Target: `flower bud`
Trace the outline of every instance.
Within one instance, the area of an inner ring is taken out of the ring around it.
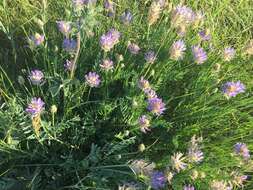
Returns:
[[[52,114],[55,114],[57,111],[57,106],[56,105],[52,105],[50,110]]]
[[[141,152],[145,151],[145,149],[146,149],[144,144],[143,143],[138,146],[138,150]]]

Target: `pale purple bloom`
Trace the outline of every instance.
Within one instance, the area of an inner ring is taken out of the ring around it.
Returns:
[[[131,12],[127,9],[126,9],[122,15],[120,16],[122,17],[120,17],[123,24],[128,25],[130,24],[133,18],[133,16]]]
[[[115,5],[113,1],[111,0],[105,0],[104,3],[104,7],[107,12],[108,12],[108,16],[111,17],[113,17],[115,14],[116,9],[115,11]]]
[[[77,41],[73,39],[69,39],[65,38],[63,41],[63,49],[68,52],[74,52],[76,50],[77,46]]]
[[[148,99],[148,110],[154,114],[159,116],[159,115],[163,114],[163,113],[165,110],[165,105],[162,100],[163,99],[157,98],[150,98],[152,99]]]
[[[150,125],[150,121],[146,115],[142,115],[139,119],[139,123],[141,132],[146,133],[148,132],[146,131],[150,131],[150,127],[149,129]]]
[[[153,64],[155,62],[156,58],[155,52],[151,50],[145,53],[145,59],[147,63],[149,63]]]
[[[184,190],[195,190],[195,188],[193,186],[189,185],[185,185],[183,189]]]
[[[183,40],[177,40],[179,41],[175,41],[172,45],[170,49],[170,58],[174,60],[179,60],[183,59],[183,58],[186,48],[185,44]]]
[[[245,92],[245,88],[244,84],[239,81],[235,82],[228,82],[223,85],[222,90],[224,94],[228,97],[235,97],[237,94]]]
[[[75,7],[81,7],[85,5],[92,5],[96,4],[97,0],[73,0],[73,3]]]
[[[45,39],[44,35],[36,33],[35,34],[35,35],[30,37],[29,41],[33,42],[32,43],[32,45],[37,46],[41,45],[44,41]]]
[[[171,164],[172,168],[178,172],[182,171],[180,170],[185,170],[187,166],[187,165],[184,161],[186,158],[182,153],[178,152],[179,153],[175,153],[172,157],[171,155]]]
[[[117,30],[113,29],[110,29],[107,33],[102,35],[100,39],[100,44],[102,48],[102,50],[103,48],[105,52],[106,50],[106,52],[111,50],[114,46],[115,45],[119,42],[120,34]]]
[[[158,190],[164,188],[166,184],[166,178],[163,172],[158,171],[154,171],[152,174],[151,179],[151,187],[156,190]]]
[[[224,52],[223,56],[225,61],[229,61],[233,59],[235,55],[236,52],[234,48],[230,47],[226,47],[224,50]]]
[[[140,49],[140,48],[137,44],[133,43],[129,43],[128,45],[128,49],[130,52],[131,53],[135,55],[139,53]]]
[[[220,181],[214,180],[211,184],[210,186],[211,190],[232,190],[232,186],[231,185],[227,185],[229,184],[225,181]]]
[[[67,60],[66,61],[64,65],[65,71],[72,71],[73,67],[74,66],[73,61]]]
[[[109,59],[105,59],[102,61],[102,65],[101,63],[100,66],[103,70],[108,71],[113,69],[113,61]]]
[[[191,8],[184,6],[178,5],[172,12],[172,17],[171,22],[174,27],[185,26],[190,24],[194,22],[195,18],[195,14],[192,10]]]
[[[33,85],[40,85],[42,83],[44,79],[44,75],[42,71],[36,69],[34,70],[33,70],[30,72],[29,79]]]
[[[250,152],[246,144],[244,143],[237,143],[234,145],[234,149],[235,153],[241,156],[245,159],[249,159],[250,157]]]
[[[149,90],[151,88],[148,80],[145,80],[144,77],[140,77],[142,78],[138,81],[138,86],[141,90],[146,91],[144,90]]]
[[[211,35],[209,30],[207,29],[203,30],[202,29],[199,33],[200,38],[204,41],[208,41],[211,40]]]
[[[192,51],[194,58],[195,62],[198,64],[203,64],[207,59],[207,55],[203,48],[202,48],[199,46],[194,46],[192,47]]]
[[[197,163],[201,162],[204,158],[203,153],[201,150],[196,150],[190,149],[187,156],[188,156],[189,161],[193,163]]]
[[[33,117],[40,115],[45,108],[44,106],[45,104],[42,100],[41,98],[32,98],[32,99],[30,103],[26,109],[26,112],[30,114],[31,114],[32,118]]]
[[[85,74],[86,83],[91,87],[98,87],[101,81],[99,75],[95,72],[89,72],[86,76]]]
[[[242,175],[238,172],[237,171],[233,171],[231,174],[231,175],[233,178],[232,183],[236,185],[238,187],[242,187],[244,182],[248,179],[248,176],[246,175]]]
[[[66,36],[70,33],[71,29],[71,22],[63,21],[59,21],[55,22],[57,23],[59,31]]]
[[[148,99],[155,98],[157,98],[157,96],[156,92],[152,89],[151,88],[149,89],[144,90],[145,94],[147,95]]]

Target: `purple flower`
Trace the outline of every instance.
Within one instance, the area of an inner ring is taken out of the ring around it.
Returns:
[[[139,123],[141,132],[146,133],[148,132],[146,131],[150,131],[150,127],[149,129],[150,125],[150,121],[146,115],[142,115],[139,119]]]
[[[39,70],[35,69],[36,70],[32,70],[29,76],[29,78],[32,84],[35,85],[39,85],[43,82],[44,76],[43,72]]]
[[[130,42],[128,45],[128,49],[130,52],[131,53],[135,55],[139,53],[140,49],[140,48],[137,44],[133,43]]]
[[[190,149],[188,153],[188,157],[189,161],[193,163],[197,163],[201,162],[204,158],[203,153],[201,150],[194,150]]]
[[[104,7],[107,12],[108,12],[108,16],[111,17],[113,17],[115,14],[115,5],[113,1],[109,0],[105,0],[104,3]]]
[[[145,89],[144,92],[148,98],[148,99],[157,98],[157,96],[156,92],[152,89],[151,88],[149,89]]]
[[[153,64],[155,62],[156,58],[155,52],[151,50],[151,51],[146,52],[145,55],[145,59],[147,63],[149,63]]]
[[[144,90],[149,90],[151,88],[148,80],[145,80],[144,77],[140,77],[142,78],[138,81],[138,86],[141,90],[146,91]]]
[[[86,76],[85,74],[86,83],[91,87],[98,87],[101,81],[99,75],[95,72],[89,72]]]
[[[235,97],[237,94],[245,92],[245,88],[244,84],[243,84],[239,81],[235,82],[228,82],[223,85],[222,90],[224,94],[228,97]]]
[[[44,107],[45,103],[43,102],[41,98],[32,98],[31,102],[26,109],[26,112],[30,114],[31,114],[32,118],[33,117],[40,115],[44,109]]]
[[[177,152],[179,153],[175,153],[172,157],[171,155],[171,162],[172,168],[178,172],[180,172],[182,170],[186,169],[187,165],[184,161],[186,158],[181,152]]]
[[[73,61],[67,60],[66,61],[64,65],[65,71],[72,71],[73,67],[74,66]]]
[[[175,42],[174,42],[171,47],[170,50],[170,58],[177,61],[178,60],[184,59],[183,58],[186,48],[185,44],[183,40],[179,40]]]
[[[122,15],[120,16],[122,17],[120,17],[123,24],[128,25],[130,24],[133,18],[133,16],[131,12],[127,9],[126,9]]]
[[[151,179],[151,187],[156,190],[158,190],[164,188],[166,184],[166,178],[163,172],[158,171],[154,171],[152,174]]]
[[[111,50],[114,46],[115,45],[119,42],[120,34],[117,30],[113,29],[110,29],[107,33],[102,35],[100,39],[100,44],[102,48],[102,50],[103,48],[105,52],[106,50],[106,52]]]
[[[224,52],[223,56],[225,61],[229,61],[233,59],[235,55],[236,52],[234,48],[230,47],[226,47],[224,50]]]
[[[63,41],[63,49],[68,52],[72,53],[76,50],[77,46],[77,44],[76,40],[72,39],[68,39],[66,37]]]
[[[198,33],[201,39],[201,40],[205,41],[209,41],[211,39],[211,35],[209,30],[208,29],[204,29],[206,30],[203,30]]]
[[[70,33],[71,29],[71,22],[63,21],[59,21],[55,22],[57,23],[59,31],[66,36]]]
[[[183,190],[195,190],[195,188],[193,186],[189,185],[185,185]]]
[[[35,35],[30,37],[29,41],[31,42],[33,46],[37,46],[41,45],[44,41],[45,39],[44,35],[43,35],[36,33],[35,34]]]
[[[192,51],[194,58],[195,62],[198,64],[203,64],[207,59],[207,55],[203,48],[202,48],[199,46],[194,46],[192,47]]]
[[[248,148],[246,144],[244,143],[239,143],[241,142],[237,143],[234,145],[234,150],[236,154],[242,156],[245,160],[246,158],[246,160],[250,158],[250,153]]]
[[[100,66],[103,70],[108,71],[113,69],[113,61],[109,59],[105,59],[102,61],[102,65],[101,63]]]
[[[173,26],[177,28],[178,27],[184,25],[182,26],[186,26],[193,23],[195,19],[195,14],[192,10],[191,8],[184,6],[178,5],[172,12],[172,17],[171,22]]]
[[[80,8],[85,5],[92,5],[96,4],[97,0],[73,0],[73,3],[75,7]]]
[[[165,105],[162,100],[163,99],[157,98],[150,98],[152,99],[148,99],[148,110],[154,114],[159,116],[159,115],[163,114],[163,113],[165,109]]]

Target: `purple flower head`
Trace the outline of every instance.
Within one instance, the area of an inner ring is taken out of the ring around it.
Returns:
[[[190,162],[195,163],[200,163],[204,158],[203,152],[200,150],[194,150],[190,149],[188,153],[188,158]]]
[[[165,110],[165,105],[162,100],[163,99],[157,98],[150,98],[152,99],[148,99],[148,110],[154,114],[158,116],[162,114],[163,114],[163,113]]]
[[[29,76],[29,79],[33,85],[39,85],[43,82],[44,78],[44,75],[42,71],[35,69],[36,70],[32,70]]]
[[[73,67],[74,66],[73,61],[67,60],[66,61],[64,65],[65,71],[72,71]]]
[[[63,49],[68,52],[72,53],[76,50],[77,46],[77,44],[76,40],[72,39],[68,39],[66,37],[63,41]]]
[[[171,47],[170,50],[170,58],[174,60],[179,60],[183,59],[183,58],[186,48],[185,44],[183,40],[179,40],[175,42],[174,42]]]
[[[250,158],[250,153],[248,148],[246,144],[244,143],[236,143],[234,146],[234,150],[236,154],[242,156],[245,160],[246,158],[246,160]]]
[[[84,6],[85,5],[95,5],[97,1],[98,0],[73,0],[73,3],[75,7],[80,8]]]
[[[156,190],[158,190],[164,188],[166,184],[166,178],[163,172],[158,171],[154,171],[152,174],[151,179],[151,187]]]
[[[44,35],[38,34],[39,33],[35,33],[35,35],[30,37],[29,41],[32,42],[32,45],[37,46],[41,45],[44,41],[45,39]]]
[[[195,190],[195,188],[193,186],[189,185],[185,185],[183,189],[184,190]]]
[[[115,14],[115,10],[116,12],[115,8],[116,10],[114,2],[110,0],[105,0],[104,3],[104,7],[107,12],[108,12],[108,16],[111,17],[113,17]]]
[[[172,168],[178,172],[182,171],[180,170],[185,170],[187,166],[187,164],[183,161],[187,158],[180,152],[176,153],[175,152],[173,156],[171,156],[171,162]]]
[[[123,24],[128,25],[130,24],[133,18],[133,16],[131,12],[127,9],[126,9],[123,14],[122,14],[120,18]]]
[[[150,121],[146,115],[142,115],[139,119],[139,123],[141,132],[146,133],[148,132],[146,131],[150,131],[150,127],[149,129],[150,125]]]
[[[178,5],[172,12],[172,17],[171,22],[173,26],[177,28],[177,27],[182,26],[186,26],[193,23],[195,19],[195,14],[191,8],[184,6]]]
[[[201,39],[201,40],[206,41],[212,40],[211,39],[211,35],[209,30],[207,29],[203,30],[202,30],[198,33]]]
[[[85,74],[86,83],[91,87],[98,87],[101,81],[99,75],[95,72],[89,72],[86,76]]]
[[[195,62],[198,64],[203,64],[207,59],[207,55],[203,48],[202,48],[199,46],[194,46],[192,47],[192,51],[194,58]]]
[[[66,36],[70,33],[71,29],[71,22],[63,21],[59,21],[55,22],[57,23],[59,31]]]
[[[146,91],[144,90],[149,90],[151,88],[148,80],[145,80],[144,77],[140,77],[142,78],[138,81],[138,86],[141,90]]]
[[[119,42],[120,34],[117,30],[113,29],[110,29],[107,33],[102,35],[100,39],[100,45],[105,52],[106,50],[106,52],[111,50],[114,46],[115,45]]]
[[[109,59],[105,59],[102,61],[102,65],[101,63],[100,66],[103,70],[108,71],[113,69],[113,61]]]
[[[235,82],[228,82],[223,85],[222,90],[224,94],[228,97],[235,97],[237,94],[245,92],[245,88],[244,84],[243,84],[239,81]]]
[[[130,42],[128,45],[128,49],[130,52],[131,53],[135,55],[139,53],[140,49],[140,48],[137,44],[133,43]]]
[[[156,58],[155,52],[151,50],[145,53],[145,57],[144,57],[147,63],[153,64],[155,62]]]
[[[45,103],[43,102],[41,98],[32,98],[31,102],[30,103],[26,109],[26,112],[30,114],[31,114],[32,118],[33,117],[40,115],[44,109],[44,107]]]
[[[152,89],[151,88],[149,89],[145,89],[144,92],[148,98],[148,99],[157,98],[157,96],[156,92]]]
[[[234,48],[230,47],[226,47],[224,50],[224,52],[223,56],[225,61],[229,61],[233,59],[235,55],[236,52]]]

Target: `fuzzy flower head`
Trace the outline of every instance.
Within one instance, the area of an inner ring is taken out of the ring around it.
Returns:
[[[137,55],[139,53],[140,49],[140,48],[137,44],[133,43],[130,42],[128,45],[128,49],[130,52],[131,53],[134,55]]]
[[[100,45],[105,52],[108,52],[109,51],[119,42],[120,34],[117,30],[113,29],[112,29],[107,32],[107,33],[102,35],[100,39]]]
[[[42,44],[43,44],[44,40],[45,40],[45,36],[41,34],[37,33],[35,33],[35,35],[30,37],[29,41],[32,46],[38,46]]]
[[[174,42],[171,47],[170,50],[170,57],[171,59],[176,61],[179,60],[183,59],[183,58],[186,48],[185,44],[183,40],[179,40],[175,42]]]
[[[150,98],[152,99],[148,99],[148,110],[154,114],[158,116],[162,114],[164,113],[162,112],[164,112],[166,108],[165,109],[165,105],[162,100],[163,99],[157,98]]]
[[[145,80],[144,77],[140,77],[142,78],[138,81],[138,86],[141,90],[145,91],[151,89],[150,85],[148,80]]]
[[[91,87],[98,87],[101,81],[99,75],[95,72],[89,72],[89,73],[85,75],[86,83]]]
[[[73,61],[67,60],[66,61],[64,65],[65,72],[66,71],[72,71],[73,67],[74,66]]]
[[[134,160],[132,163],[131,161],[130,168],[138,175],[142,174],[146,176],[150,176],[155,167],[155,164],[154,163],[150,163],[142,159],[138,159],[140,160]]]
[[[185,185],[183,189],[184,190],[195,190],[195,188],[193,186],[189,185]]]
[[[113,61],[109,59],[105,59],[102,61],[102,65],[101,63],[100,66],[103,70],[108,71],[113,69]]]
[[[207,55],[203,48],[202,48],[199,46],[194,46],[192,47],[192,51],[194,58],[195,62],[198,64],[203,64],[207,59]]]
[[[148,21],[149,25],[152,25],[156,23],[160,17],[162,9],[162,7],[160,3],[156,1],[152,1],[151,5],[149,9],[148,16]]]
[[[237,143],[234,145],[234,150],[236,154],[241,156],[246,160],[250,158],[250,152],[246,144],[244,143],[239,143],[241,142]]]
[[[234,57],[236,52],[234,48],[230,47],[226,47],[224,50],[223,57],[225,61],[231,61]]]
[[[202,30],[198,33],[200,38],[201,38],[202,41],[207,41],[211,40],[211,34],[209,29],[206,29]]]
[[[157,98],[157,96],[156,92],[152,89],[147,89],[145,90],[144,91],[144,92],[148,98],[148,99]]]
[[[232,190],[232,187],[231,186],[227,184],[228,183],[224,181],[220,181],[214,180],[211,184],[210,186],[211,190]]]
[[[127,9],[126,9],[123,14],[122,14],[120,18],[122,23],[126,25],[128,25],[132,22],[133,16],[131,12]]]
[[[146,115],[142,115],[139,119],[139,124],[141,132],[146,133],[148,132],[146,131],[150,131],[150,127],[149,129],[150,125],[150,121]]]
[[[158,190],[164,188],[166,184],[166,178],[163,172],[158,171],[154,171],[152,174],[151,179],[151,187],[156,190]]]
[[[63,21],[57,21],[57,25],[59,30],[63,35],[68,36],[69,32],[70,34],[71,28],[71,22]]]
[[[222,90],[226,97],[227,96],[228,98],[232,97],[235,97],[237,94],[245,92],[245,88],[244,84],[243,84],[239,81],[235,82],[228,82],[223,85]]]
[[[96,4],[97,0],[72,0],[74,6],[79,9],[83,7],[84,5],[89,6],[87,5],[92,5]]]
[[[245,54],[250,56],[253,55],[253,39],[251,39],[246,45],[244,49],[244,52]]]
[[[63,49],[68,52],[71,53],[72,53],[76,50],[77,46],[77,41],[73,39],[69,39],[65,38],[63,41]]]
[[[188,156],[189,161],[193,163],[200,163],[204,158],[203,152],[200,150],[194,150],[190,149],[187,156]]]
[[[40,115],[45,108],[44,106],[45,104],[42,100],[41,98],[32,98],[32,99],[30,103],[26,109],[26,112],[30,114],[32,117],[36,117],[36,116]]]
[[[233,178],[232,182],[235,186],[239,187],[243,187],[244,183],[248,178],[248,176],[246,175],[242,175],[238,172],[234,171],[231,173],[231,177]]]
[[[42,71],[35,69],[36,70],[32,70],[29,76],[29,79],[33,85],[39,85],[43,82],[44,78],[44,75]]]
[[[193,23],[195,19],[195,14],[191,8],[184,6],[179,5],[175,7],[175,8],[172,12],[172,17],[171,22],[173,27],[177,28],[181,26],[187,26]]]
[[[153,64],[154,63],[156,59],[156,55],[154,51],[150,50],[151,51],[146,52],[144,56],[145,59],[147,63]]]
[[[171,155],[171,162],[172,168],[178,172],[180,172],[182,170],[186,169],[187,165],[184,161],[186,159],[183,155],[182,153],[178,152],[179,153],[175,153],[172,157]]]
[[[104,3],[104,7],[107,12],[109,17],[113,17],[115,14],[116,10],[114,9],[116,9],[115,4],[112,0],[105,0]]]

